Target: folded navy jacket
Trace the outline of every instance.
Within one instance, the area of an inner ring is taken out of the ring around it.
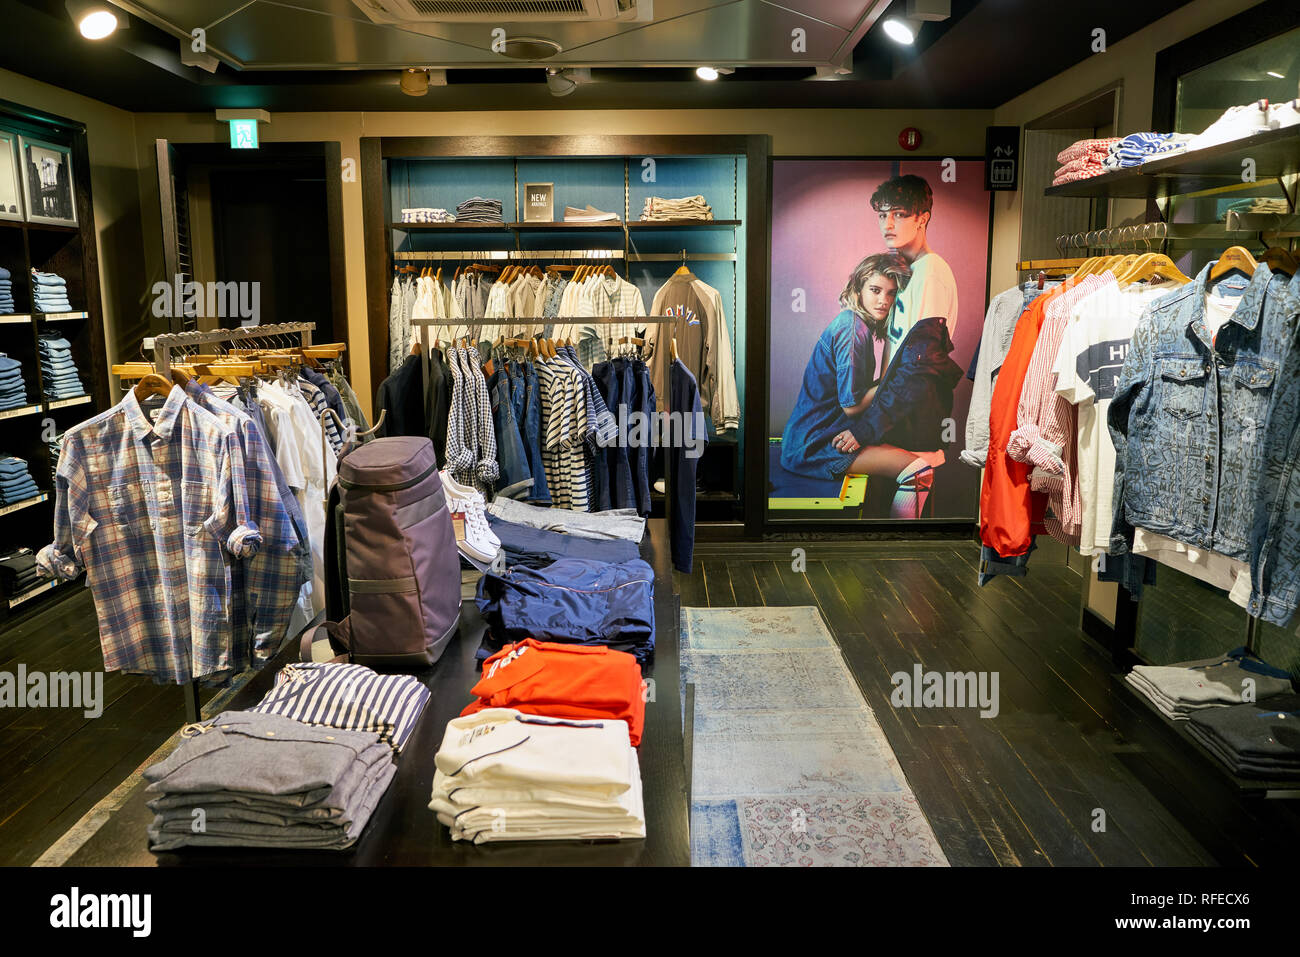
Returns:
[[[539,569],[522,566],[508,567],[504,572],[486,572],[479,583],[476,603],[489,627],[476,656],[481,662],[507,645],[531,637],[540,641],[605,646],[633,654],[640,664],[652,660],[654,648],[653,570],[641,559],[615,564],[566,557]]]
[[[488,519],[490,527],[500,540],[507,565],[521,565],[540,568],[562,559],[585,559],[602,563],[615,564],[633,561],[639,558],[639,547],[633,542],[622,539],[595,539],[535,528],[508,521],[489,514]]]

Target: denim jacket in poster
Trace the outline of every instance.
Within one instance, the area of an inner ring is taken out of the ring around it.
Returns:
[[[954,390],[964,371],[950,356],[955,347],[942,317],[928,317],[917,322],[907,334],[877,387],[876,395],[864,413],[850,428],[855,439],[864,446],[895,440],[907,448],[917,444],[926,449],[941,448],[944,443],[942,436],[944,419],[951,416]],[[910,434],[900,439],[896,430],[910,426]]]
[[[1210,263],[1189,284],[1151,304],[1136,329],[1107,417],[1116,457],[1111,553],[1128,552],[1136,526],[1246,562],[1251,558],[1251,534],[1264,468],[1265,426],[1289,343],[1286,281],[1261,264],[1256,269],[1233,312],[1213,340],[1205,321],[1205,299]]]
[[[1300,273],[1290,281],[1287,307],[1289,347],[1278,376],[1273,403],[1265,430],[1262,479],[1256,503],[1251,542],[1251,571],[1252,591],[1247,608],[1250,614],[1279,625],[1286,625],[1300,601]]]

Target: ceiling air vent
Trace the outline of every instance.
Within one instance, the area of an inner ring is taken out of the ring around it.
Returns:
[[[413,24],[428,25],[446,22],[519,23],[524,22],[589,22],[637,18],[638,6],[649,7],[649,0],[352,0],[373,22],[388,24]]]

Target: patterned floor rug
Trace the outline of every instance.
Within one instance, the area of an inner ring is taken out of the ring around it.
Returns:
[[[695,684],[692,784],[692,863],[697,866],[947,866],[946,860],[879,725],[855,683],[817,609],[810,607],[683,608],[682,685]]]

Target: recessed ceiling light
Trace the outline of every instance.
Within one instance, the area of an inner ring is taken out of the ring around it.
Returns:
[[[890,18],[883,21],[883,30],[889,38],[900,44],[909,45],[913,43],[916,35],[916,26],[910,21],[900,18]]]
[[[696,76],[702,80],[711,81],[716,80],[719,75],[718,69],[708,66],[701,66],[696,69]]]
[[[99,2],[87,2],[87,0],[68,0],[66,6],[82,36],[91,40],[101,40],[115,32],[119,25],[119,17],[108,4]]]
[[[1284,74],[1273,71],[1269,70],[1271,71],[1266,71],[1268,75],[1277,78],[1281,79],[1286,78]]]

